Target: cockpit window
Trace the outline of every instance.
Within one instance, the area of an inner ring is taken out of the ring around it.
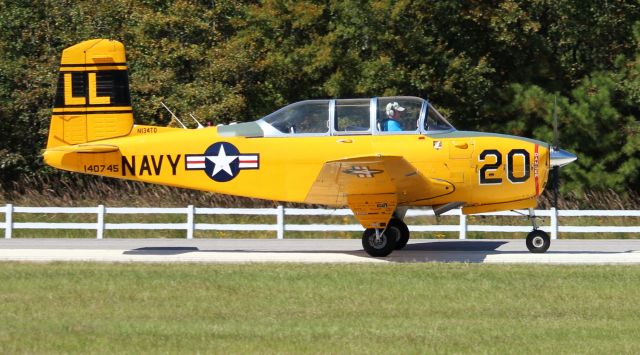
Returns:
[[[385,132],[396,132],[400,131],[409,132],[416,132],[419,128],[419,120],[423,102],[422,99],[411,97],[382,97],[377,99],[377,125],[378,131]]]
[[[337,133],[344,132],[367,132],[370,128],[370,99],[341,99],[335,101],[335,129]]]
[[[253,130],[247,130],[247,125],[232,125],[219,128],[219,132],[244,136],[285,137],[292,135],[310,135],[321,136],[325,135],[414,134],[454,130],[453,126],[434,108],[427,101],[416,97],[400,96],[360,99],[342,99],[310,100],[293,103],[278,110],[256,121]]]
[[[271,125],[281,133],[301,134],[306,133],[327,133],[329,129],[328,121],[329,119],[329,104],[330,100],[307,100],[289,105],[263,118],[263,120]]]
[[[450,130],[455,128],[435,109],[432,105],[428,104],[427,113],[427,117],[425,117],[425,127],[424,127],[426,131],[435,131]]]

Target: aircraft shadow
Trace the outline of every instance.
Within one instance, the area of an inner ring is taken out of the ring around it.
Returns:
[[[167,255],[177,255],[195,252],[200,252],[199,248],[195,247],[143,247],[130,250],[123,253],[125,255],[160,255],[158,256]]]
[[[375,259],[385,260],[396,263],[435,262],[446,262],[483,263],[489,255],[499,255],[514,254],[526,255],[530,254],[523,245],[523,250],[496,250],[509,242],[505,241],[435,241],[433,242],[410,243],[402,250],[396,251],[388,257]],[[126,255],[146,255],[163,256],[178,255],[190,253],[255,253],[306,254],[333,253],[349,255],[364,258],[372,258],[362,250],[264,250],[238,249],[202,250],[197,247],[142,247],[122,252]],[[615,254],[636,252],[635,250],[621,251],[556,251],[550,250],[545,254]]]
[[[423,251],[494,251],[501,246],[509,242],[503,241],[439,241],[437,242],[413,243],[407,245],[403,250],[407,251],[411,250],[412,251],[416,250]]]
[[[123,252],[126,255],[176,255],[194,252],[238,252],[259,253],[263,252],[278,253],[345,253],[359,256],[364,253],[366,255],[363,250],[359,251],[349,250],[269,250],[233,249],[207,250],[202,250],[197,247],[142,247]],[[492,251],[507,243],[503,241],[486,241],[440,242],[434,242],[409,244],[402,251]],[[401,253],[401,250],[394,253]]]

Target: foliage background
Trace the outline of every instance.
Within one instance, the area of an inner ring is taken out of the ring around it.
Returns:
[[[607,0],[451,1],[369,1],[347,0],[313,1],[152,1],[112,0],[106,1],[0,0],[0,189],[13,190],[20,183],[71,179],[67,174],[45,167],[40,157],[47,133],[61,50],[89,38],[113,38],[126,44],[136,122],[165,125],[171,120],[159,103],[163,101],[183,115],[191,112],[215,124],[256,119],[288,103],[311,98],[411,95],[430,99],[460,129],[499,132],[552,141],[552,106],[556,97],[562,147],[576,153],[580,159],[563,170],[563,191],[580,195],[588,191],[612,191],[624,195],[636,195],[640,188],[640,108],[640,6],[637,1]]]

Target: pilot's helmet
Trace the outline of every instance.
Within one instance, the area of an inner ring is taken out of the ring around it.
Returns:
[[[388,117],[394,117],[396,112],[401,112],[405,110],[405,108],[399,105],[398,102],[391,102],[386,105],[386,113]]]

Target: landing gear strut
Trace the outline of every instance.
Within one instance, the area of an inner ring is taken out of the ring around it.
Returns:
[[[549,235],[545,232],[539,229],[536,222],[536,217],[532,208],[529,208],[529,217],[532,222],[533,230],[527,236],[526,241],[526,245],[529,251],[533,253],[543,253],[547,251],[550,245],[550,239]]]

